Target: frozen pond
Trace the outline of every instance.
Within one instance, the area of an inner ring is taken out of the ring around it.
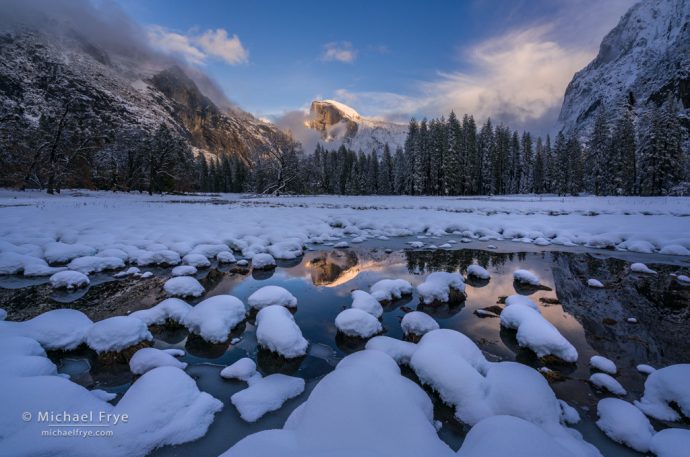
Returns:
[[[556,251],[511,253],[503,245],[494,250],[459,249],[449,250],[400,250],[401,241],[351,249],[324,249],[308,252],[298,260],[281,262],[276,270],[268,272],[228,271],[228,267],[201,271],[196,276],[206,283],[207,294],[197,300],[220,294],[232,294],[246,303],[249,294],[266,285],[278,285],[290,291],[299,301],[293,316],[310,344],[308,356],[287,361],[257,347],[253,315],[231,335],[232,343],[210,344],[180,328],[152,328],[156,348],[179,348],[187,353],[181,360],[188,363],[187,373],[195,379],[200,389],[223,401],[224,406],[202,439],[179,446],[160,448],[152,456],[218,455],[249,434],[262,430],[282,427],[290,412],[305,400],[316,383],[346,355],[363,348],[364,342],[345,337],[337,332],[334,322],[336,315],[351,305],[350,291],[357,289],[368,290],[373,283],[384,278],[403,278],[416,287],[432,271],[459,271],[464,277],[469,264],[478,263],[492,273],[489,281],[467,281],[467,298],[463,305],[428,306],[421,303],[417,294],[385,305],[381,320],[386,336],[403,339],[400,321],[407,312],[420,309],[432,316],[442,328],[458,330],[471,338],[490,360],[514,360],[537,368],[548,366],[561,376],[550,384],[557,396],[577,408],[583,420],[575,427],[607,457],[641,455],[608,439],[595,425],[597,401],[608,395],[593,388],[587,381],[592,372],[588,364],[590,357],[599,354],[614,360],[619,368],[618,380],[628,391],[627,400],[640,398],[645,377],[635,369],[636,364],[647,363],[658,367],[690,360],[689,347],[683,338],[679,347],[672,334],[663,338],[664,326],[652,320],[660,319],[659,310],[646,310],[648,314],[618,316],[614,311],[601,315],[578,308],[577,303],[611,298],[583,285],[577,274],[596,274],[606,282],[617,281],[616,287],[603,293],[612,294],[624,305],[635,297],[629,284],[621,278],[628,261],[601,255],[599,259],[591,255]],[[527,295],[538,304],[542,313],[578,351],[580,357],[575,365],[547,364],[528,350],[518,346],[514,331],[503,329],[497,317],[480,317],[475,311],[501,304],[504,298],[515,293]],[[222,368],[244,357],[254,358],[261,374],[282,373],[303,378],[306,382],[305,392],[252,424],[243,421],[230,401],[231,395],[247,387],[244,382],[223,379],[218,375]],[[126,364],[103,366],[89,349],[51,354],[59,369],[84,386],[122,394],[134,379]],[[458,449],[469,428],[456,420],[451,409],[429,390],[435,405],[435,419],[442,422],[438,435],[454,449]],[[659,284],[660,280],[640,277],[631,281],[650,283],[645,298],[687,307],[687,291],[672,284]],[[543,287],[537,290],[520,288],[513,280],[513,270],[527,269],[539,275]],[[72,303],[78,309],[82,296],[95,293],[94,285],[112,283],[108,275],[95,275],[89,292],[53,296],[53,300]],[[682,258],[675,257],[672,264],[659,265],[666,273],[687,271]],[[14,288],[32,286],[20,278],[5,278],[3,286]],[[156,276],[168,275],[167,269],[155,269]],[[405,376],[416,379],[411,370],[403,369]],[[630,317],[639,317],[640,323],[625,322]],[[687,330],[685,322],[677,331]],[[669,289],[677,295],[669,299]],[[112,309],[112,315],[124,314]],[[130,297],[135,302],[142,297]]]

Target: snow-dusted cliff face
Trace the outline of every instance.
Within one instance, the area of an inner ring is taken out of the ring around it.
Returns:
[[[638,115],[653,106],[662,104],[670,94],[676,99],[679,114],[686,129],[690,131],[690,0],[644,0],[634,5],[623,17],[618,24],[602,41],[598,56],[586,67],[577,73],[567,88],[559,120],[566,131],[574,130],[582,134],[589,133],[597,112],[603,108],[615,117],[615,111],[631,102]]]
[[[101,48],[74,30],[44,30],[21,27],[6,27],[0,33],[0,115],[17,116],[36,124],[42,115],[57,115],[66,104],[77,101],[96,118],[103,129],[121,135],[130,130],[154,131],[163,121],[184,137],[197,152],[217,156],[223,154],[238,155],[249,161],[254,153],[279,142],[289,141],[287,136],[271,124],[259,120],[239,109],[215,103],[201,91],[200,87],[175,62],[150,53],[134,52],[130,54]]]
[[[311,103],[309,120],[305,123],[309,127],[319,131],[326,146],[333,145],[338,146],[342,144],[351,149],[357,151],[361,150],[368,153],[374,151],[380,155],[387,143],[392,153],[399,147],[403,146],[407,133],[407,126],[364,117],[352,108],[342,103],[332,100],[318,100]]]

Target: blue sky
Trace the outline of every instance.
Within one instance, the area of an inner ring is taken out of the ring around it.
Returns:
[[[117,0],[125,12],[150,31],[156,46],[202,69],[216,81],[231,100],[255,115],[275,118],[288,111],[303,109],[315,98],[334,98],[349,104],[366,115],[402,121],[410,116],[437,116],[451,109],[483,117],[490,116],[530,128],[547,128],[553,121],[562,92],[574,72],[592,59],[605,32],[614,26],[621,14],[632,4],[632,0],[545,0],[401,1],[337,2],[223,1]]]

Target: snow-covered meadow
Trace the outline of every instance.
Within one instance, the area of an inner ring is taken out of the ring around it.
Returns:
[[[255,456],[355,455],[406,456],[515,456],[614,457],[648,451],[659,457],[674,457],[690,443],[690,432],[674,425],[690,414],[689,364],[653,368],[652,350],[631,356],[599,351],[590,345],[587,329],[560,305],[551,261],[536,254],[516,256],[492,253],[491,243],[513,243],[515,253],[532,243],[535,251],[546,246],[609,249],[635,253],[635,261],[616,273],[630,281],[666,280],[682,290],[690,252],[690,199],[515,197],[465,199],[416,197],[253,197],[238,195],[152,196],[67,191],[60,196],[4,191],[0,198],[0,273],[6,277],[39,276],[47,280],[41,287],[70,291],[92,288],[106,276],[127,285],[159,278],[158,292],[167,298],[147,310],[131,306],[101,320],[88,318],[89,309],[54,309],[22,322],[0,309],[0,368],[0,455],[104,455],[165,455],[171,444],[198,455]],[[63,439],[41,436],[45,424],[21,418],[23,413],[44,410],[132,416],[130,422],[113,427],[114,437]],[[96,374],[106,358],[126,358],[127,381],[102,389],[65,370],[64,364],[84,357],[85,350],[94,364],[86,373]],[[617,278],[597,269],[599,275],[573,278],[594,300],[615,294]],[[619,325],[639,338],[649,316],[627,314]],[[490,252],[462,254],[467,243]],[[470,431],[458,441],[457,424]],[[209,281],[210,271],[219,272],[220,282]],[[650,265],[665,258],[673,267]],[[403,247],[421,248],[418,258]],[[439,416],[439,404],[451,412]]]

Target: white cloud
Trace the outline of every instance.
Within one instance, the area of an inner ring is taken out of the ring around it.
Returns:
[[[352,63],[357,58],[358,52],[352,45],[350,42],[345,41],[341,42],[332,42],[328,43],[323,46],[323,52],[321,56],[321,60],[326,62],[331,61],[337,61],[345,63]]]
[[[226,29],[217,29],[215,30],[209,30],[196,38],[195,41],[201,48],[209,54],[223,60],[232,65],[247,63],[249,54],[243,46],[240,40],[236,34],[229,38]]]
[[[169,30],[157,25],[148,27],[148,39],[152,46],[165,53],[179,56],[183,58],[189,63],[195,65],[202,65],[209,57],[214,57],[224,61],[229,64],[236,65],[248,62],[249,53],[242,44],[238,36],[234,34],[229,38],[226,29],[208,30],[200,34],[194,33],[183,34]]]

